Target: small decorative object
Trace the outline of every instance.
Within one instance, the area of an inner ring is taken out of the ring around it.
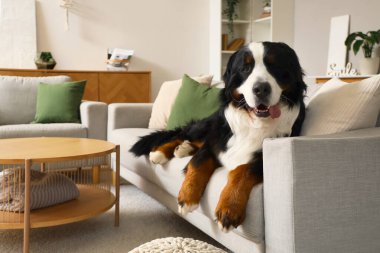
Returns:
[[[37,69],[54,69],[56,62],[53,57],[51,53],[52,52],[39,52],[41,53],[37,53],[37,55],[35,59],[35,63],[37,67]]]
[[[359,66],[360,64],[360,73],[363,75],[368,75],[377,74],[379,69],[379,65],[380,59],[378,56],[373,56],[374,46],[380,43],[380,29],[376,31],[369,31],[366,33],[360,32],[356,32],[349,34],[345,41],[345,44],[349,50],[352,48],[355,55],[356,55],[361,47],[365,58],[360,59]]]
[[[233,23],[235,18],[236,19],[238,16],[236,12],[236,9],[239,2],[239,0],[225,0],[226,2],[226,7],[223,11],[222,14],[226,16],[228,20],[228,31],[232,38],[234,37],[234,28]]]
[[[118,71],[124,71],[128,70],[128,67],[131,59],[134,53],[134,50],[128,50],[117,48],[109,48],[107,52],[107,70]]]
[[[69,9],[73,7],[73,0],[61,0],[60,8],[61,7],[65,9],[65,30],[68,31],[69,29]]]
[[[261,18],[270,17],[271,15],[271,0],[263,0],[263,11],[261,15]]]
[[[329,76],[337,77],[346,76],[357,76],[358,74],[358,73],[356,69],[352,69],[352,63],[349,62],[344,69],[339,69],[335,68],[337,67],[335,63],[329,65],[330,69],[330,71],[326,74]]]

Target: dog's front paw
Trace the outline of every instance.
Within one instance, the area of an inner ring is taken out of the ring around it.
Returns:
[[[184,157],[189,156],[194,149],[189,141],[185,140],[184,142],[176,147],[174,151],[174,156],[178,158],[180,158]]]
[[[159,151],[153,151],[149,153],[149,160],[154,164],[162,164],[160,165],[167,163],[169,159],[167,158],[163,152]]]
[[[242,224],[243,221],[245,217],[245,210],[236,206],[219,204],[215,212],[217,223],[218,221],[218,226],[222,231],[227,233],[228,232]]]
[[[194,211],[199,205],[200,195],[196,192],[186,187],[182,187],[179,193],[178,198],[178,211],[181,215],[185,215],[190,212]]]
[[[197,204],[187,204],[182,202],[178,202],[178,212],[182,215],[184,216],[198,208],[199,205]]]

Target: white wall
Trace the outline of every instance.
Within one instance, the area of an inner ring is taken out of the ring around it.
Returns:
[[[64,31],[64,11],[59,6],[60,0],[37,0],[37,47],[39,51],[51,51],[58,62],[56,69],[71,69],[100,70],[105,69],[106,48],[111,47],[118,47],[130,49],[135,49],[136,53],[132,61],[131,70],[152,70],[153,98],[155,97],[162,82],[168,80],[180,78],[184,72],[193,75],[209,72],[209,23],[209,0],[115,0],[111,1],[97,0],[75,0],[75,7],[70,13],[70,31]],[[300,58],[302,65],[308,75],[324,75],[326,70],[330,20],[334,16],[346,14],[351,14],[351,32],[360,30],[365,31],[380,28],[380,21],[378,11],[380,7],[380,0],[363,0],[359,3],[355,0],[295,0],[295,14],[294,18],[295,30],[294,47]],[[357,58],[351,54],[350,59],[356,68]]]
[[[208,61],[209,3],[205,0],[115,0],[111,1],[99,0],[75,0],[73,10],[69,13],[70,31],[64,31],[64,10],[58,6],[61,1],[57,0],[37,0],[37,47],[39,51],[51,51],[57,62],[56,69],[85,70],[105,70],[106,48],[111,47],[117,47],[136,50],[129,70],[152,70],[153,100],[163,81],[181,78],[184,73],[196,75],[208,72]]]
[[[363,0],[359,1],[355,0],[295,0],[295,38],[294,47],[300,59],[302,65],[308,75],[326,75],[330,23],[331,17],[350,14],[350,32],[376,30],[380,29],[380,0]],[[356,57],[351,51],[349,57],[349,61],[353,62],[354,68],[358,68],[358,58],[363,54],[360,51]]]

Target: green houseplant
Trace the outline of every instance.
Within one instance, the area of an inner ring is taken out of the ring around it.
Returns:
[[[233,32],[234,34],[234,28],[233,23],[235,18],[236,19],[238,17],[236,13],[236,9],[238,4],[239,4],[239,0],[225,0],[226,2],[226,6],[223,10],[222,14],[228,19],[228,29],[231,36],[232,37],[234,37]]]
[[[368,31],[367,33],[359,32],[355,32],[348,35],[345,41],[346,48],[351,51],[351,47],[355,55],[359,52],[360,48],[362,49],[364,55],[364,59],[361,59],[360,64],[360,70],[361,74],[377,74],[379,67],[379,57],[373,56],[374,46],[380,43],[380,29],[376,31]]]
[[[52,69],[55,67],[56,63],[51,53],[52,52],[39,52],[41,53],[37,53],[37,55],[35,59],[35,63],[38,69]]]

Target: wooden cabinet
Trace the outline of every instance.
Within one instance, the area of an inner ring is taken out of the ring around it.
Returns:
[[[336,77],[343,81],[349,83],[360,81],[367,78],[372,77],[370,76],[348,76],[344,77]],[[334,77],[326,76],[318,76],[314,77],[308,77],[311,78],[315,78],[317,84],[323,84],[330,80],[330,79]]]
[[[0,69],[0,75],[21,76],[42,76],[65,75],[71,77],[71,79],[76,81],[81,80],[87,80],[86,88],[83,99],[85,100],[100,101],[107,103],[129,102],[138,103],[150,102],[151,96],[151,71],[127,71],[123,72],[101,71],[81,71],[59,70],[51,70],[5,69]]]
[[[137,73],[129,75],[125,75],[125,73],[115,72],[103,72],[99,74],[99,100],[107,103],[124,102],[150,102],[150,74],[145,74]]]

